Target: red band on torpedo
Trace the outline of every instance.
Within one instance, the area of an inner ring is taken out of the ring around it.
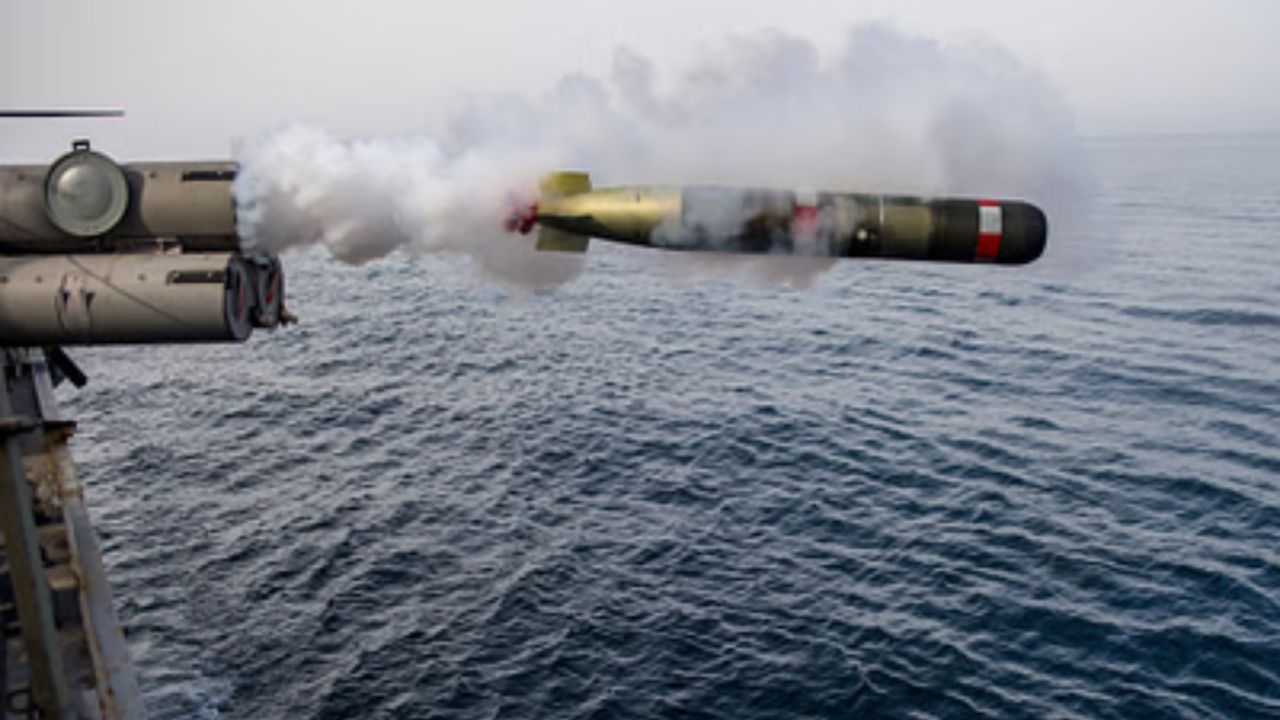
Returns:
[[[978,200],[979,232],[975,255],[975,261],[993,261],[998,258],[1002,237],[1002,211],[999,201],[991,200]]]

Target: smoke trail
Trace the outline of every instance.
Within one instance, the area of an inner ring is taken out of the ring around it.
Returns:
[[[415,256],[448,251],[470,255],[490,274],[516,284],[534,287],[559,284],[573,278],[582,260],[534,252],[527,239],[498,232],[498,222],[512,178],[533,177],[551,161],[525,151],[488,155],[484,148],[453,155],[429,138],[413,138],[342,141],[314,128],[294,126],[245,142],[236,152],[243,168],[235,183],[239,229],[249,244],[274,251],[320,243],[344,263],[360,264],[402,249]]]
[[[843,51],[826,58],[805,40],[775,32],[729,38],[664,89],[652,62],[628,49],[619,50],[608,78],[569,75],[541,97],[494,97],[461,109],[430,137],[341,141],[311,128],[293,127],[244,143],[237,152],[243,169],[236,187],[242,235],[250,242],[276,250],[320,242],[340,259],[357,264],[400,249],[416,255],[447,251],[470,255],[485,272],[522,285],[541,286],[567,281],[581,268],[578,257],[532,251],[532,238],[505,234],[499,226],[512,192],[531,198],[539,175],[558,168],[588,168],[597,184],[657,182],[1004,197],[1031,200],[1047,209],[1060,243],[1064,218],[1076,216],[1084,201],[1085,174],[1078,163],[1071,112],[1051,84],[998,48],[948,45],[906,35],[880,24],[852,29]],[[771,258],[730,264],[760,270],[782,282],[804,283],[829,263],[804,258],[781,264]]]

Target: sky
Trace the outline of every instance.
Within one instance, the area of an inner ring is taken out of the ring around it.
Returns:
[[[93,106],[124,107],[124,120],[0,121],[0,161],[45,161],[66,147],[69,138],[88,134],[120,156],[154,159],[227,156],[235,141],[287,123],[304,122],[341,136],[364,137],[426,132],[465,99],[497,93],[539,93],[570,73],[607,74],[620,46],[653,60],[660,81],[672,79],[733,37],[777,30],[835,53],[853,28],[875,22],[943,44],[998,48],[1044,79],[1067,100],[1080,135],[1280,131],[1280,3],[1273,0],[975,0],[963,3],[920,0],[648,0],[642,3],[607,0],[469,0],[463,2],[183,0],[45,1],[0,0],[0,108]]]

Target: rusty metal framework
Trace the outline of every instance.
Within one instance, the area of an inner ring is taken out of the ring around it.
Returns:
[[[4,629],[4,642],[0,643],[1,719],[29,717],[130,719],[145,717],[137,682],[114,607],[95,533],[84,504],[83,494],[67,444],[76,425],[62,415],[54,399],[52,372],[44,351],[36,349],[0,349],[0,441],[0,531],[4,532],[0,566],[0,615]]]

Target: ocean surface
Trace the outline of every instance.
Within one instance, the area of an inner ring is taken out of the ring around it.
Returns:
[[[81,429],[73,443],[150,713],[166,718],[1280,718],[1280,136],[1128,138],[1087,144],[1098,188],[1088,223],[1027,269],[845,261],[799,291],[714,274],[677,280],[643,250],[595,246],[586,273],[564,288],[522,296],[474,278],[465,261],[392,259],[353,269],[313,253],[287,256],[291,305],[303,324],[238,346],[86,349],[73,353],[92,376],[88,388],[58,390]]]

